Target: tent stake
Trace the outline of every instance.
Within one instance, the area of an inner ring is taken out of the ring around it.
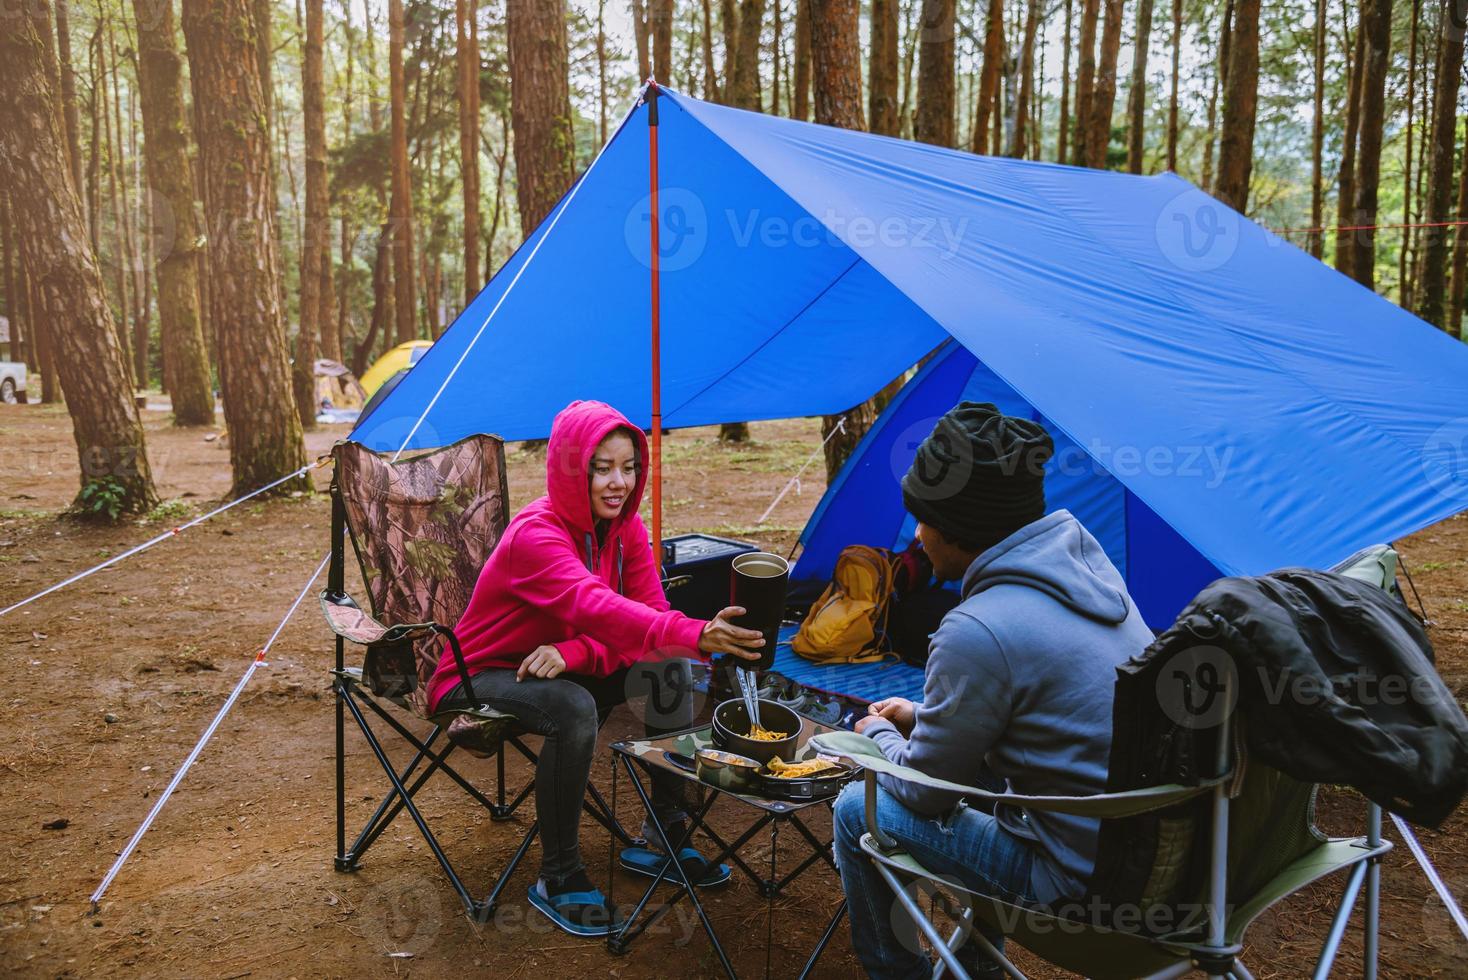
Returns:
[[[658,195],[658,88],[654,79],[648,78],[646,100],[648,107],[650,206],[650,262],[651,394],[651,457],[652,543],[658,567],[662,568],[662,508],[661,437],[662,431],[660,361],[660,283],[659,266],[660,250],[659,235],[660,215]]]

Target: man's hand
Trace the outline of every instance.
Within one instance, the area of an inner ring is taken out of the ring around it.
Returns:
[[[745,614],[746,610],[742,607],[732,606],[724,609],[705,625],[699,639],[699,649],[706,654],[726,653],[747,660],[758,660],[761,656],[760,648],[765,645],[762,632],[733,625],[728,620]]]
[[[886,719],[905,737],[910,737],[915,724],[915,705],[910,700],[899,697],[893,697],[870,703],[867,716],[856,722],[855,731],[860,734],[864,734],[866,729],[878,718]]]
[[[524,659],[517,669],[516,680],[521,681],[528,676],[548,679],[556,677],[564,671],[566,666],[564,659],[556,647],[552,645],[542,645]]]

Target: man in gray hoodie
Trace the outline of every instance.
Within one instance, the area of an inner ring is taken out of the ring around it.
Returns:
[[[922,704],[895,697],[874,703],[855,730],[874,739],[888,759],[954,783],[998,787],[1006,783],[1021,795],[1084,795],[1105,791],[1110,746],[1115,668],[1143,650],[1154,639],[1098,541],[1065,509],[1045,514],[1043,474],[1054,445],[1038,422],[1003,415],[991,404],[964,403],[941,418],[902,483],[906,507],[920,521],[917,534],[940,579],[961,581],[962,600],[932,634]],[[1083,896],[1096,860],[1097,820],[999,807],[993,814],[967,804],[956,795],[883,776],[880,782],[878,823],[926,866],[972,889],[1016,903],[1054,906]],[[836,853],[849,906],[854,948],[870,976],[884,978],[926,977],[932,971],[903,915],[893,915],[895,898],[858,847],[865,828],[863,795],[858,783],[841,795],[835,807]],[[969,942],[959,953],[977,976],[988,975],[995,967]]]

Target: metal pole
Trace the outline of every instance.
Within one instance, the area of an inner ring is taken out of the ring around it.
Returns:
[[[1377,975],[1380,898],[1380,857],[1373,857],[1368,861],[1363,946],[1363,980],[1375,980]],[[1368,803],[1368,843],[1374,849],[1381,844],[1382,818],[1381,808],[1374,803]]]
[[[651,406],[651,452],[652,544],[657,565],[662,566],[662,487],[661,458],[662,440],[660,338],[660,220],[658,164],[658,97],[660,93],[655,81],[649,78],[645,97],[648,109],[650,205],[650,250]]]
[[[1209,920],[1208,945],[1219,949],[1225,945],[1227,918],[1228,845],[1230,801],[1228,795],[1228,781],[1218,783],[1213,792],[1213,807],[1208,916]],[[1223,776],[1228,774],[1232,763],[1230,719],[1226,714],[1219,725],[1218,736],[1216,775]],[[1225,689],[1219,696],[1227,698],[1228,694]]]

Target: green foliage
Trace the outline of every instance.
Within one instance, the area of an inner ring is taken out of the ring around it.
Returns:
[[[181,498],[174,498],[160,503],[148,513],[144,519],[146,523],[173,523],[185,518],[192,516],[193,507]]]
[[[126,488],[117,480],[109,475],[91,480],[84,484],[75,502],[75,511],[83,518],[115,523],[123,512],[127,498]]]

